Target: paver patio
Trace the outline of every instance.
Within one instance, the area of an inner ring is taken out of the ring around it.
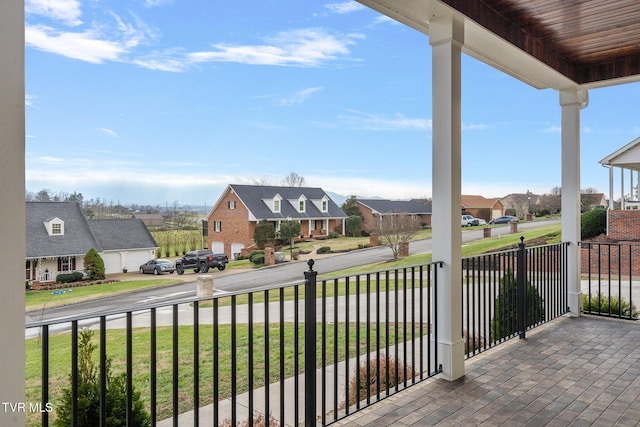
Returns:
[[[335,426],[423,426],[438,425],[447,426],[466,425],[510,426],[515,425],[544,426],[637,426],[640,422],[640,323],[588,316],[577,318],[561,318],[528,332],[526,340],[514,339],[467,361],[465,377],[453,383],[438,379],[431,379],[407,389],[337,422]]]

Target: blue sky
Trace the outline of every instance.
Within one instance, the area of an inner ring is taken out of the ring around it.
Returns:
[[[123,203],[212,205],[229,183],[249,184],[261,181],[276,185],[292,171],[304,176],[307,184],[340,194],[397,199],[431,196],[431,50],[428,37],[355,3],[291,0],[219,1],[197,0],[26,0],[26,150],[27,190],[79,191],[87,198],[101,198]],[[542,194],[561,184],[560,153],[560,109],[557,91],[537,90],[469,57],[463,56],[463,193],[495,197],[528,190]],[[597,162],[639,136],[638,111],[635,102],[640,96],[640,83],[590,90],[590,104],[581,114],[582,186],[608,193],[608,171]]]

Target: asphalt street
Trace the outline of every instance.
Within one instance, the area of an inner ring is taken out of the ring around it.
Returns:
[[[99,314],[111,312],[120,312],[142,308],[151,305],[177,303],[188,300],[196,295],[196,274],[193,281],[166,287],[149,289],[60,307],[46,308],[40,311],[27,313],[26,318],[27,325],[42,321],[60,320],[85,315],[94,317]],[[214,276],[214,282],[216,290],[227,292],[235,292],[267,286],[300,282],[304,281],[304,271],[308,269],[307,262],[302,260],[235,274],[229,270],[216,278],[217,269],[210,273]],[[359,250],[323,258],[315,259],[314,270],[321,274],[325,274],[356,266],[379,262],[391,259],[391,251],[386,246]],[[432,251],[432,239],[426,239],[410,242],[409,254],[427,253]],[[462,231],[463,243],[483,238],[483,229],[475,229]],[[546,225],[559,220],[552,220],[518,224],[519,230]],[[497,237],[511,232],[508,226],[492,228],[492,236]]]

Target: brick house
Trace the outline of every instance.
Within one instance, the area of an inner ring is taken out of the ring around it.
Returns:
[[[504,205],[498,198],[487,198],[477,195],[461,195],[461,213],[465,215],[469,215],[486,220],[488,222],[503,215],[504,215]]]
[[[420,222],[431,227],[431,219],[432,209],[431,204],[422,203],[415,201],[398,201],[379,199],[357,199],[360,216],[363,218],[363,222],[362,229],[370,231],[376,229],[381,218],[388,215],[394,215],[407,214],[412,215],[418,218]]]
[[[258,222],[265,220],[273,223],[277,232],[282,221],[293,220],[301,223],[301,236],[326,236],[331,232],[344,233],[344,222],[347,217],[334,201],[320,188],[247,185],[229,184],[207,216],[208,228],[207,228],[209,247],[216,253],[226,253],[230,258],[234,258],[244,250],[249,250],[255,246],[253,237],[255,228]]]

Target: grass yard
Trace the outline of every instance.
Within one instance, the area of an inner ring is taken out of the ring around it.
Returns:
[[[55,291],[49,290],[27,291],[25,296],[26,302],[26,311],[33,311],[85,301],[123,293],[126,293],[146,288],[164,286],[181,283],[183,280],[175,279],[152,279],[148,280],[138,280],[122,281],[97,285],[62,289],[63,293],[54,294]]]
[[[236,350],[231,347],[231,325],[221,325],[217,327],[219,372],[216,382],[213,378],[213,362],[216,358],[213,345],[215,332],[213,325],[200,325],[199,332],[200,406],[214,402],[214,383],[220,400],[231,396],[231,361],[234,357],[239,371],[236,376],[238,394],[248,391],[248,378],[252,377],[254,389],[278,381],[280,376],[280,329],[278,323],[269,325],[268,339],[270,354],[267,382],[264,355],[266,338],[264,325],[255,325],[253,332],[253,340],[249,341],[249,330],[246,324],[236,325]],[[157,403],[158,419],[164,419],[172,415],[172,396],[173,366],[172,327],[159,327],[157,331]],[[61,333],[50,336],[49,369],[49,400],[55,409],[59,404],[62,390],[69,385],[70,363],[69,353],[70,343],[70,333]],[[193,326],[180,326],[179,331],[179,399],[181,412],[192,410],[192,398],[194,389],[193,372]],[[148,328],[133,329],[133,384],[140,393],[148,410],[150,403],[150,332]],[[41,350],[39,338],[26,340],[26,401],[37,402],[41,395]],[[349,325],[348,334],[344,323],[339,323],[337,336],[332,325],[327,325],[327,365],[334,363],[333,343],[338,342],[338,362],[356,355],[356,328],[354,324]],[[126,336],[124,330],[108,330],[106,348],[112,360],[112,373],[124,372],[126,368]],[[293,323],[284,323],[285,361],[284,377],[288,378],[296,374],[294,367],[294,344],[296,337]],[[404,339],[402,325],[396,337],[394,324],[390,324],[388,339],[391,345]],[[407,333],[409,339],[428,334],[428,325],[416,325],[413,332],[409,329]],[[321,368],[321,325],[317,324],[317,368]],[[368,329],[363,325],[360,329],[360,353],[366,354],[366,345],[363,341]],[[27,414],[27,426],[38,426],[40,414]],[[304,348],[304,328],[300,324],[298,340],[300,351]],[[92,341],[96,346],[94,357],[97,363],[99,351],[99,335],[95,334]],[[386,347],[386,329],[380,327],[380,347]],[[248,356],[253,354],[254,372],[247,372]],[[377,331],[375,323],[369,330],[374,348]],[[349,337],[349,354],[346,355],[345,345],[347,333]],[[299,375],[304,371],[304,360],[301,356]]]

